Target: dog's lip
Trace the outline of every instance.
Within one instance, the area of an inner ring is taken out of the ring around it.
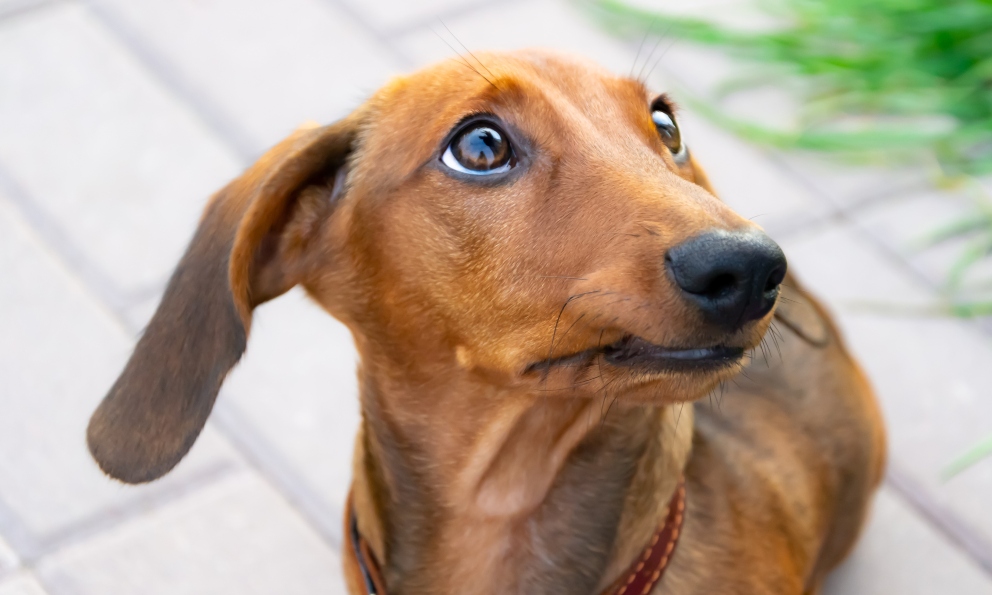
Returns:
[[[601,355],[606,363],[612,366],[661,372],[711,372],[735,365],[741,360],[745,352],[743,347],[730,346],[721,344],[701,347],[666,347],[654,344],[633,335],[628,335],[620,340],[608,345],[535,362],[529,365],[525,372],[546,371],[555,366],[568,366],[582,363]]]
[[[613,366],[651,368],[661,371],[710,371],[734,365],[743,357],[745,350],[741,347],[719,345],[685,348],[673,348],[656,345],[637,337],[630,336],[604,348],[602,352],[605,361]]]

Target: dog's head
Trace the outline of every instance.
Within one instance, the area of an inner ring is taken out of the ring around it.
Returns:
[[[481,55],[475,67],[454,60],[392,82],[353,114],[334,125],[298,130],[212,199],[190,246],[124,372],[94,415],[87,433],[91,450],[105,472],[128,482],[148,481],[169,471],[188,450],[204,424],[224,377],[245,350],[253,308],[299,284],[352,330],[365,366],[398,381],[419,382],[455,374],[514,390],[541,390],[572,397],[589,397],[610,386],[630,399],[662,403],[699,398],[739,370],[744,353],[758,344],[768,325],[787,263],[777,245],[715,198],[681,137],[673,104],[666,96],[651,93],[638,81],[615,77],[590,64],[546,51]]]

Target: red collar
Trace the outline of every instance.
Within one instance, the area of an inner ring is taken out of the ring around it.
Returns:
[[[676,548],[680,536],[684,518],[686,491],[683,477],[679,482],[678,486],[669,503],[665,520],[639,558],[633,562],[626,572],[604,591],[602,595],[647,595],[659,583]],[[350,542],[353,555],[365,585],[366,592],[370,595],[386,595],[383,580],[377,563],[368,544],[359,532],[356,518],[349,494],[348,505]]]

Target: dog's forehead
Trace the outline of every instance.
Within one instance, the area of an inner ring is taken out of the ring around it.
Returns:
[[[616,100],[618,93],[642,98],[647,92],[639,81],[617,76],[588,59],[552,50],[528,49],[509,52],[484,52],[468,54],[444,61],[397,80],[383,90],[381,100],[395,108],[410,106],[422,107],[429,105],[435,108],[432,113],[443,107],[452,107],[457,109],[460,105],[499,100],[523,94],[542,95],[552,101],[565,101],[579,103],[591,101]]]
[[[652,126],[647,109],[649,94],[640,81],[617,76],[590,60],[551,50],[529,49],[510,52],[479,52],[444,61],[406,76],[398,77],[377,92],[369,103],[369,120],[363,137],[358,170],[372,169],[387,160],[391,165],[389,171],[364,172],[371,184],[373,176],[377,186],[394,186],[414,171],[429,158],[457,124],[473,114],[511,112],[547,131],[552,119],[561,123],[560,130],[567,129],[577,116],[595,123],[602,130],[615,130],[627,120],[638,119],[636,126]]]

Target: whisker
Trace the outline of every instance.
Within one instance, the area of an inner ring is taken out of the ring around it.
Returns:
[[[550,393],[555,392],[570,391],[601,378],[598,376],[592,377],[585,380],[575,382],[569,386],[565,387],[555,388],[550,388],[536,389],[540,392],[546,392]]]
[[[582,297],[600,292],[600,289],[573,295],[567,299],[561,308],[557,317],[553,330],[545,374],[545,380],[550,372],[558,326],[566,306],[574,300]]]
[[[596,359],[598,368],[599,374],[601,380],[603,375],[602,368],[602,364],[603,354],[599,353]],[[605,327],[602,327],[597,342],[597,352],[599,352],[602,347],[602,339],[605,332]]]
[[[654,63],[651,68],[648,72],[644,79],[645,82],[652,75],[654,71],[660,63],[669,50],[673,47],[678,40],[676,36],[663,51]]]
[[[614,405],[618,401],[620,397],[619,392],[612,400],[610,405],[607,409],[606,413],[601,423],[601,428],[605,423],[606,419],[608,416]]]
[[[644,83],[645,79],[641,78],[644,72],[644,68],[650,63],[658,47],[671,30],[672,26],[671,24],[662,35],[658,37],[654,45],[648,55],[647,55],[644,63],[639,70],[637,80]]]
[[[447,26],[439,17],[439,21],[453,38],[468,52],[471,57],[495,79],[496,77],[488,67],[478,59],[472,51],[463,43],[460,40]],[[490,82],[495,87],[497,86],[491,81]]]
[[[612,408],[619,396],[619,394],[612,400],[610,405],[607,409],[605,414],[602,416],[600,430],[605,424],[605,422]],[[604,386],[599,390],[603,392],[604,396],[603,402],[605,403],[607,396],[606,389],[618,381],[620,377],[618,376],[612,380],[604,385]],[[602,412],[602,406],[601,409]]]
[[[780,362],[783,361],[778,332],[773,323],[769,328],[769,336],[770,336],[778,354],[779,360]]]
[[[656,15],[646,29],[639,46],[629,73],[629,78],[633,78],[633,71],[639,60],[641,52],[654,25],[657,22],[658,16]],[[650,60],[650,55],[645,60]]]
[[[452,45],[432,27],[429,27],[431,31],[449,47],[458,57],[457,62],[467,67],[485,80],[496,89],[500,89],[492,81],[473,66],[461,55],[456,48]]]
[[[576,318],[573,322],[566,330],[558,339],[559,344],[573,327],[574,328],[576,324],[583,319],[586,315],[586,313],[582,313],[578,318]],[[552,346],[552,351],[554,348],[554,343]]]
[[[676,423],[675,428],[675,433],[677,434],[678,429],[683,410],[684,409],[685,401],[680,404],[679,412]]]

